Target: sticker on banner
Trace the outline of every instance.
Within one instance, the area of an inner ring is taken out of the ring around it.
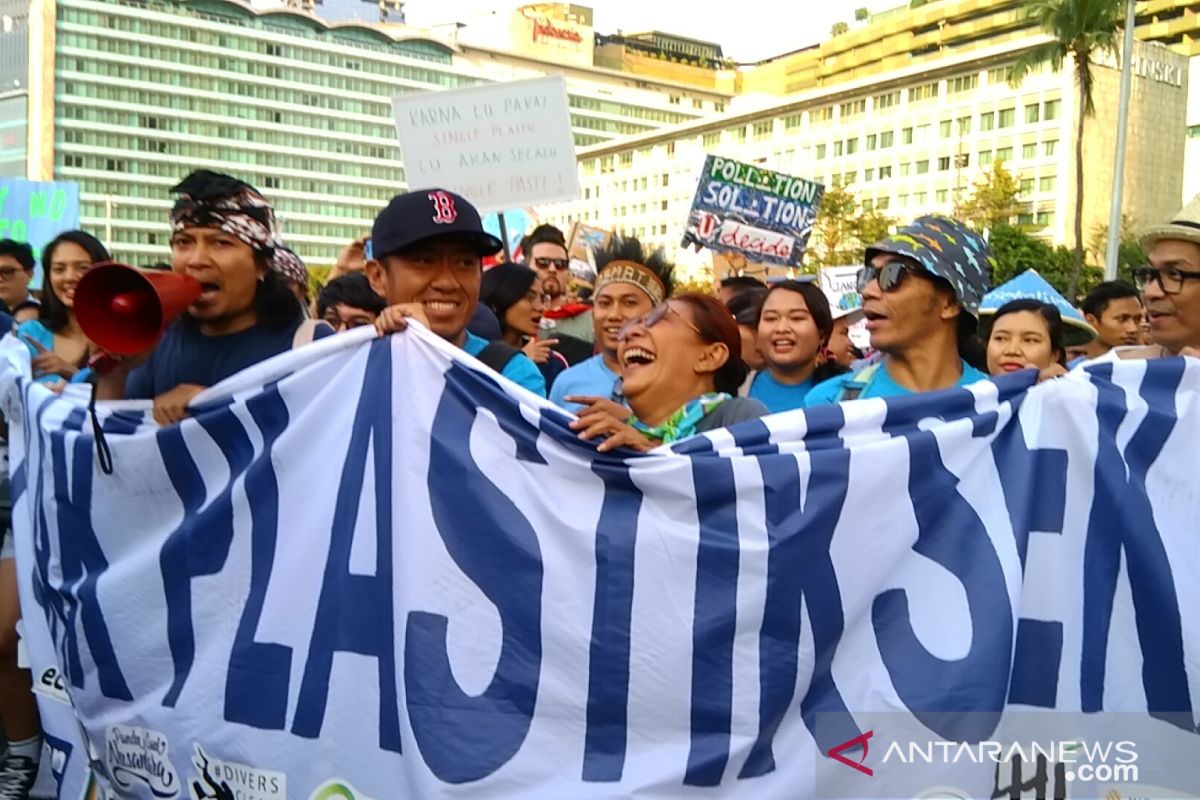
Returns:
[[[258,768],[235,762],[218,759],[208,754],[196,743],[192,762],[196,772],[196,780],[192,780],[190,791],[192,800],[279,800],[287,800],[286,773]]]
[[[358,790],[351,783],[338,779],[327,782],[316,789],[308,800],[374,800]]]
[[[111,778],[119,789],[128,790],[139,784],[145,785],[156,798],[174,798],[180,794],[180,783],[178,775],[168,756],[169,745],[166,736],[158,731],[144,728],[113,725],[108,728],[106,736],[106,761]]]
[[[69,705],[70,699],[65,689],[65,681],[60,671],[55,667],[49,667],[43,671],[33,687],[34,691],[39,694]]]

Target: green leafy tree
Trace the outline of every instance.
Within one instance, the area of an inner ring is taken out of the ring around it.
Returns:
[[[865,7],[861,7],[855,10],[855,20],[861,22],[867,20],[869,17],[869,10]]]
[[[998,286],[1029,269],[1034,269],[1065,297],[1077,303],[1079,297],[1072,292],[1070,284],[1074,276],[1072,252],[1063,246],[1053,247],[1017,226],[1002,224],[989,231],[989,245],[997,264],[993,277],[993,286]],[[1087,264],[1080,273],[1076,290],[1084,294],[1103,280],[1103,269]]]
[[[868,209],[862,206],[855,194],[836,183],[825,191],[813,229],[817,241],[815,246],[810,246],[806,260],[806,268],[861,263],[865,254],[866,247],[884,237],[896,221],[875,208]]]
[[[1004,166],[1003,161],[993,161],[991,171],[979,177],[972,189],[971,194],[954,209],[955,217],[966,222],[979,231],[991,230],[1003,225],[1008,225],[1023,211],[1023,204],[1018,200],[1019,182]]]
[[[1084,169],[1082,144],[1086,118],[1095,114],[1094,94],[1096,58],[1103,52],[1116,53],[1118,32],[1122,26],[1124,3],[1119,0],[1024,0],[1026,18],[1036,23],[1052,40],[1030,49],[1020,56],[1014,67],[1011,84],[1018,86],[1034,67],[1048,63],[1058,72],[1068,58],[1073,61],[1078,92],[1075,146],[1076,174],[1076,200],[1074,223],[1075,247],[1068,296],[1073,296],[1079,287],[1084,265],[1085,249],[1083,225]]]
[[[838,36],[847,33],[849,30],[848,22],[840,21],[833,24],[831,28],[831,36]]]

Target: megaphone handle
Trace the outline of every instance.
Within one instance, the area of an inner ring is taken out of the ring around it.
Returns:
[[[95,374],[100,375],[108,373],[121,362],[120,358],[103,351],[99,351],[88,359],[87,365]]]

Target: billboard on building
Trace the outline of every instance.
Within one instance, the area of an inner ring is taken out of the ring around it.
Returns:
[[[484,212],[575,200],[580,194],[565,79],[559,76],[450,90],[398,95],[393,100],[393,109],[409,186],[417,187],[441,187],[462,194]]]
[[[799,267],[825,190],[822,184],[769,170],[753,165],[708,154],[689,214],[682,245],[702,247],[725,254],[739,254],[754,262],[780,267]]]

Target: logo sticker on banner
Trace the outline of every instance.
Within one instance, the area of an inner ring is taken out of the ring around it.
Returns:
[[[686,226],[682,244],[727,253],[739,253],[754,261],[767,265],[790,267],[800,266],[824,191],[822,184],[711,155],[707,155]]]
[[[393,99],[393,110],[408,183],[412,187],[441,187],[462,194],[483,213],[577,199],[580,194],[574,143],[564,77],[560,76],[458,89],[398,95]]]

